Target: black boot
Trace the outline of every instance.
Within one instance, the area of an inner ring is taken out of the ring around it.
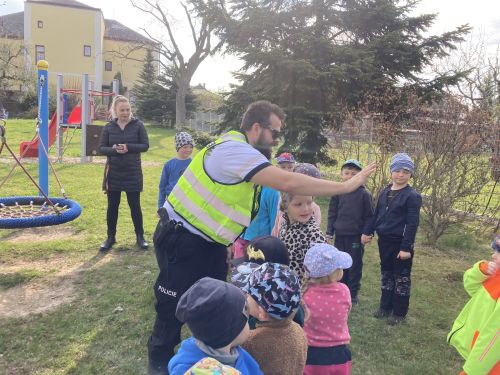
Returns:
[[[115,236],[108,236],[106,240],[104,241],[100,247],[100,251],[102,251],[102,252],[110,250],[111,248],[116,242]]]
[[[146,250],[148,249],[148,244],[144,238],[143,234],[137,234],[137,244],[141,249]]]

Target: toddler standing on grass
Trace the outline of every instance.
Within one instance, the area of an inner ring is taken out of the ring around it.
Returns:
[[[194,143],[192,136],[186,132],[178,132],[175,136],[175,145],[177,156],[167,161],[164,166],[162,172],[159,185],[158,208],[162,207],[164,204],[166,199],[187,167],[188,167],[192,159],[190,157],[193,151]]]
[[[370,193],[366,190],[364,186],[360,186],[357,190],[347,194],[331,197],[328,212],[328,222],[326,234],[327,240],[332,240],[335,234],[335,247],[350,254],[353,262],[352,267],[344,271],[342,282],[346,284],[350,290],[352,303],[355,306],[358,302],[358,295],[361,285],[363,263],[364,247],[361,241],[361,236],[363,228],[373,215],[372,201]],[[347,181],[353,177],[362,170],[361,163],[355,159],[349,159],[342,164],[341,171],[341,176],[342,182]]]
[[[419,222],[419,216],[422,203],[421,195],[407,183],[414,173],[414,162],[406,153],[398,153],[391,158],[390,170],[392,183],[382,190],[379,196],[374,215],[366,224],[361,238],[363,245],[370,241],[375,230],[377,232],[381,271],[381,296],[379,309],[372,315],[376,318],[387,318],[387,324],[394,325],[404,322],[408,311],[410,297],[411,279],[411,272],[414,253],[414,244]]]
[[[334,246],[327,244],[314,244],[305,255],[304,266],[306,273],[303,290],[303,299],[306,306],[306,319],[304,327],[308,342],[308,352],[304,375],[350,375],[351,361],[351,353],[348,347],[350,336],[347,322],[349,313],[351,309],[351,301],[349,289],[345,284],[339,282],[343,274],[343,269],[348,269],[352,264],[352,259],[349,254],[337,250]]]

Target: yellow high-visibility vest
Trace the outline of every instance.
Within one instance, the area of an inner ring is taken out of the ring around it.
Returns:
[[[230,131],[215,141],[209,144],[196,155],[183,174],[168,197],[168,201],[172,206],[175,212],[190,224],[215,242],[228,246],[233,243],[248,225],[258,211],[261,187],[250,182],[243,181],[233,184],[225,184],[214,181],[205,171],[204,164],[206,153],[224,142],[235,141],[247,143],[245,136],[241,133],[236,131]]]

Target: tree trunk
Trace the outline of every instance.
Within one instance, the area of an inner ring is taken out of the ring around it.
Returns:
[[[186,125],[186,97],[190,80],[183,79],[183,77],[180,77],[177,83],[178,86],[176,96],[176,118],[175,125],[177,129],[179,129]]]

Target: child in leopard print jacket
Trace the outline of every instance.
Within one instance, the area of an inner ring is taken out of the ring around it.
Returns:
[[[284,220],[281,225],[279,233],[279,239],[284,242],[288,250],[290,261],[290,267],[298,276],[302,278],[305,270],[303,266],[305,254],[314,243],[326,243],[326,239],[314,217],[312,208],[313,200],[313,196],[303,196],[282,192],[281,195],[280,209],[284,212]]]

